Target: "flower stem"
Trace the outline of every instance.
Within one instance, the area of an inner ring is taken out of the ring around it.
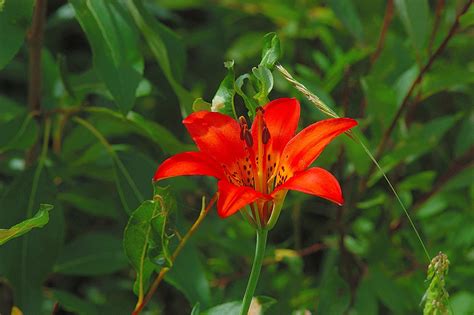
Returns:
[[[267,240],[268,230],[264,229],[257,229],[256,246],[254,259],[252,268],[242,303],[240,315],[247,315],[257,284],[259,277],[262,264],[265,252],[266,244]]]

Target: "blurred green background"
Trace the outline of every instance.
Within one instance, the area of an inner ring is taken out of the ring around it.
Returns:
[[[459,315],[474,313],[474,187],[473,182],[474,124],[474,9],[470,0],[445,0],[211,1],[176,0],[152,1],[47,0],[43,43],[38,47],[32,21],[38,6],[31,0],[0,0],[0,228],[6,229],[32,216],[43,202],[54,205],[48,225],[0,246],[0,313],[9,314],[12,305],[18,305],[25,314],[50,314],[56,303],[57,314],[130,314],[137,300],[132,290],[135,274],[122,248],[123,232],[132,211],[152,196],[151,178],[158,164],[170,155],[194,148],[181,122],[197,97],[210,102],[227,73],[223,61],[234,60],[236,76],[247,73],[260,62],[264,34],[275,31],[280,38],[282,54],[279,62],[339,115],[358,119],[358,135],[377,157],[407,207],[431,255],[444,251],[452,264],[445,285],[450,294],[449,312]],[[341,136],[328,147],[315,164],[331,171],[341,183],[346,202],[341,208],[320,199],[291,191],[277,226],[270,233],[266,259],[256,292],[278,301],[265,314],[422,314],[421,300],[430,282],[426,280],[427,258],[394,195],[361,147],[348,137]],[[189,314],[198,301],[202,311],[220,304],[241,299],[250,270],[254,247],[254,231],[239,215],[223,220],[212,210],[184,250],[143,314]],[[216,188],[214,178],[188,177],[166,180],[177,200],[169,231],[175,241],[198,217],[202,196],[212,197]],[[299,98],[302,106],[301,127],[326,117],[274,69],[271,99],[286,96]],[[245,113],[243,99],[236,94],[235,101],[239,113]],[[39,85],[32,78],[42,82],[36,102],[32,93]],[[34,61],[34,51],[41,53],[40,63]]]

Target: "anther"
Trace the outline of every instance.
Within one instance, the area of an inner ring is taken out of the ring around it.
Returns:
[[[270,133],[267,127],[265,126],[264,125],[262,132],[262,140],[263,144],[267,144],[270,139]]]
[[[245,134],[248,130],[248,125],[246,120],[244,116],[240,116],[239,118],[240,130],[240,139],[243,140],[244,140],[245,136]]]
[[[253,145],[253,140],[251,132],[247,129],[244,129],[243,136],[246,143],[248,147],[252,147]],[[241,134],[242,136],[242,133]]]

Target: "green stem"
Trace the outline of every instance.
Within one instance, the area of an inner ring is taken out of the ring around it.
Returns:
[[[243,300],[240,315],[247,315],[257,284],[259,277],[262,264],[265,252],[265,249],[267,240],[268,230],[264,229],[257,229],[256,246],[255,255],[252,268]]]

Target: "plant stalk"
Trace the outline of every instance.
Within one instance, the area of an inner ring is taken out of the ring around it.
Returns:
[[[268,230],[264,229],[257,229],[256,246],[254,259],[252,268],[242,303],[240,315],[247,315],[258,281],[262,265],[265,252],[266,244],[267,240]]]

